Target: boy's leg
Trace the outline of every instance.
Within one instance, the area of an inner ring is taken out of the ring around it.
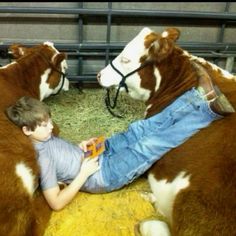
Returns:
[[[133,144],[144,136],[146,132],[148,132],[153,129],[152,121],[155,121],[155,125],[159,126],[158,127],[162,126],[166,121],[167,123],[167,118],[171,112],[173,113],[174,111],[180,107],[185,106],[189,102],[185,99],[189,97],[190,97],[192,101],[192,103],[196,105],[196,107],[199,102],[203,103],[202,102],[208,107],[208,103],[200,93],[200,92],[195,89],[191,89],[193,90],[188,91],[176,99],[173,103],[168,106],[161,112],[147,119],[139,120],[132,123],[131,123],[126,131],[115,134],[109,138],[105,141],[105,150],[106,155],[118,152],[122,149]],[[182,117],[179,118],[182,119]]]
[[[117,133],[113,135],[109,138],[105,140],[105,153],[110,154],[118,152],[122,149],[127,147],[127,146],[131,145],[137,141],[139,139],[143,137],[144,133],[143,120],[139,120],[130,124],[127,130],[123,132]]]
[[[132,181],[146,171],[152,164],[163,156],[167,152],[171,149],[181,144],[202,128],[206,127],[213,121],[222,118],[222,117],[211,110],[208,104],[195,89],[192,89],[179,98],[166,109],[157,116],[157,115],[145,120],[142,132],[142,137],[130,145],[116,153],[105,154],[104,159],[103,166],[105,182],[107,182],[108,190],[109,191],[119,188]],[[133,126],[132,134],[140,131],[135,130],[136,126]],[[138,125],[137,129],[141,129]]]

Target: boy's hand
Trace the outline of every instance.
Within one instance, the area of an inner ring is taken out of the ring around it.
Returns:
[[[100,169],[100,167],[98,161],[98,157],[94,157],[96,158],[87,158],[83,160],[80,171],[80,174],[87,178],[94,173]]]
[[[92,137],[94,138],[90,138],[89,140],[82,141],[79,145],[80,148],[85,152],[87,152],[87,146],[91,145],[96,143],[97,138],[96,137]]]

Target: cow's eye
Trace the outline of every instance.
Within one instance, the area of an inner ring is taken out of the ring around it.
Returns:
[[[131,60],[125,57],[121,57],[121,62],[124,63],[129,63],[130,61]]]

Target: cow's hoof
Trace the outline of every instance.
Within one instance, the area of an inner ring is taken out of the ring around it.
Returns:
[[[134,232],[135,236],[171,236],[168,225],[165,222],[153,219],[147,219],[149,220],[144,220],[138,223],[134,226]]]

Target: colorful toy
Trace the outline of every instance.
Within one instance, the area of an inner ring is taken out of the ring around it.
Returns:
[[[103,136],[99,136],[95,142],[96,143],[87,146],[87,152],[85,152],[85,157],[93,158],[101,154],[105,149],[104,140],[105,142],[105,137]]]

